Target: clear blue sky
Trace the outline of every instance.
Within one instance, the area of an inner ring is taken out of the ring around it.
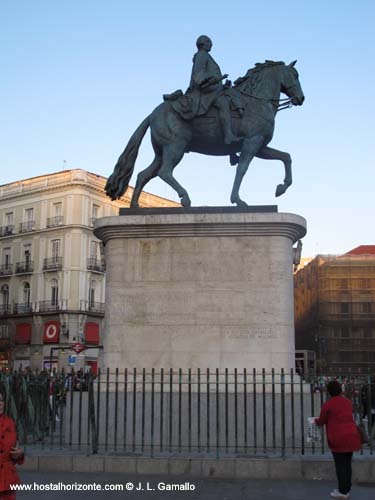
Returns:
[[[271,146],[290,152],[293,159],[294,185],[280,198],[274,199],[275,186],[284,179],[281,162],[254,160],[243,182],[241,196],[249,204],[278,204],[280,212],[298,213],[308,220],[308,233],[304,240],[304,257],[322,253],[343,253],[360,244],[375,244],[374,225],[375,206],[374,163],[375,53],[375,3],[371,0],[260,1],[240,0],[236,2],[191,0],[187,2],[166,1],[88,0],[3,0],[0,5],[1,110],[0,115],[0,184],[61,170],[66,159],[66,168],[82,168],[107,177],[132,133],[143,119],[161,102],[161,95],[188,86],[197,35],[208,34],[213,40],[212,54],[224,71],[234,80],[257,62],[267,59],[289,61],[298,59],[297,67],[306,99],[304,106],[280,112]],[[176,170],[176,177],[187,189],[194,205],[228,205],[235,169],[229,166],[227,159],[188,154]],[[148,136],[145,136],[132,183],[137,173],[149,164],[153,156]],[[145,190],[177,200],[177,195],[161,181],[153,180]]]

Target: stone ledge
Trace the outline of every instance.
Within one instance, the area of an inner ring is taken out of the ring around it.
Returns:
[[[149,215],[181,214],[204,213],[261,213],[278,212],[278,205],[249,205],[245,207],[229,206],[208,206],[186,207],[163,207],[141,208],[131,208],[123,207],[119,209],[119,215],[129,216],[134,215],[142,215],[140,216]]]
[[[333,461],[325,458],[299,457],[287,459],[259,459],[255,458],[247,459],[236,459],[232,458],[222,459],[194,458],[148,458],[112,456],[58,455],[48,455],[44,456],[30,456],[26,458],[24,467],[20,466],[19,470],[44,472],[90,472],[95,473],[102,472],[119,473],[135,475],[157,475],[189,477],[200,478],[255,479],[336,480]],[[375,457],[359,457],[353,461],[353,482],[375,482]]]
[[[294,242],[306,235],[306,220],[297,214],[268,212],[256,213],[249,212],[213,213],[186,213],[178,212],[162,214],[115,216],[98,219],[95,224],[94,234],[105,243],[113,239],[131,238],[206,237],[233,237],[237,236],[248,237],[256,237],[263,236],[268,237],[277,236],[288,237]]]
[[[38,456],[38,470],[48,472],[71,472],[74,470],[73,463],[74,455],[59,455],[53,456],[48,455],[44,456]]]

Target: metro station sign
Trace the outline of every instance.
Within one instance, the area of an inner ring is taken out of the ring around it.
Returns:
[[[77,355],[78,354],[87,348],[86,347],[83,343],[77,342],[71,345],[70,344],[70,349],[74,351]]]

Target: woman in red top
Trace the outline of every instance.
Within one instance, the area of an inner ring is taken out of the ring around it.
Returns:
[[[331,397],[322,407],[320,415],[316,420],[317,425],[326,425],[327,438],[328,444],[332,452],[334,458],[338,483],[338,490],[331,491],[331,496],[335,498],[349,498],[349,493],[351,488],[352,466],[352,456],[354,451],[358,451],[361,447],[361,443],[358,431],[353,418],[353,410],[351,401],[342,395],[342,389],[341,384],[335,380],[327,383],[327,391]]]
[[[4,392],[0,390],[0,500],[15,500],[16,496],[16,492],[10,489],[10,484],[18,484],[20,481],[19,477],[15,468],[15,464],[21,464],[24,460],[24,453],[22,449],[16,447],[17,438],[15,422],[12,418],[4,414],[5,402],[5,396]]]

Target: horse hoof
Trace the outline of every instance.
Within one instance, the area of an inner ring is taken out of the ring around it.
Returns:
[[[285,193],[285,192],[287,188],[285,185],[281,184],[279,184],[276,189],[275,196],[276,197],[278,197]]]
[[[243,208],[248,207],[248,204],[242,200],[239,200],[235,202],[238,207]]]
[[[181,205],[186,208],[192,207],[191,206],[191,201],[188,195],[183,195],[181,198]]]

